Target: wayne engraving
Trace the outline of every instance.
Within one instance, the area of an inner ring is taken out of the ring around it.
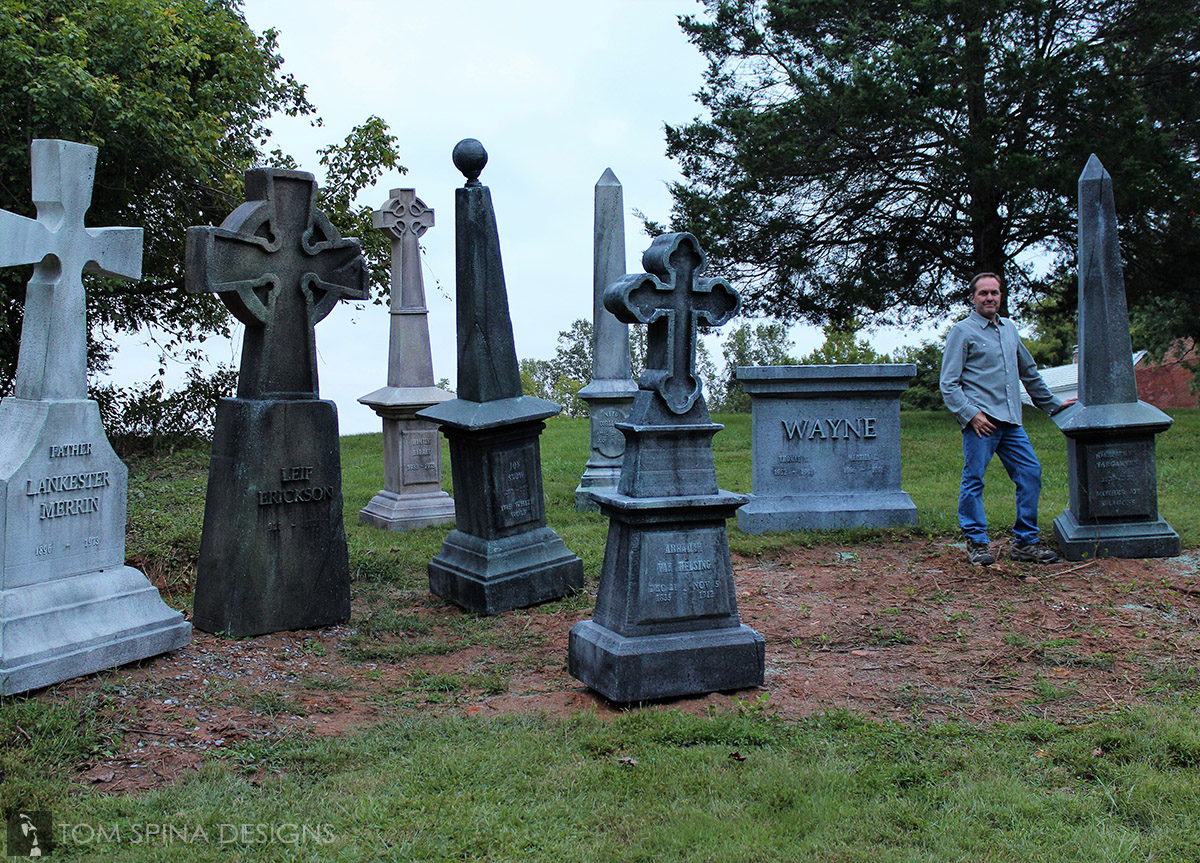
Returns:
[[[780,420],[786,440],[825,440],[848,439],[873,439],[877,436],[875,416],[837,419],[831,418],[788,420]]]

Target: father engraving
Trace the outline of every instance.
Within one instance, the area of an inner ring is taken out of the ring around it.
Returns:
[[[0,266],[35,264],[26,299],[14,396],[0,401],[0,610],[0,695],[21,692],[178,648],[190,640],[191,626],[165,604],[143,573],[124,565],[127,472],[107,441],[96,403],[86,398],[86,298],[81,274],[85,271],[128,280],[141,277],[142,230],[135,228],[86,228],[83,221],[91,202],[97,148],[64,141],[36,139],[31,145],[33,198],[37,208],[36,220],[0,210]]]

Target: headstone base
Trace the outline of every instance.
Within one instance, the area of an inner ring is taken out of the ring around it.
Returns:
[[[725,522],[747,498],[724,490],[717,493],[641,499],[619,493],[596,493],[595,498],[610,524],[594,619],[575,624],[569,637],[569,673],[613,702],[625,703],[760,686],[764,681],[765,643],[757,632],[739,621]]]
[[[918,524],[917,508],[905,491],[827,495],[811,495],[753,496],[750,502],[737,511],[738,526],[744,533],[757,534],[769,531],[830,530],[860,527],[906,527]]]
[[[402,531],[447,523],[455,521],[455,506],[453,498],[447,492],[441,491],[424,494],[398,494],[385,489],[379,491],[359,513],[360,523],[383,529]]]
[[[608,467],[588,467],[582,477],[575,491],[576,511],[599,511],[600,507],[592,496],[591,491],[616,491],[620,477],[620,465]]]
[[[144,574],[131,567],[122,566],[17,587],[0,592],[3,625],[0,629],[0,694],[7,695],[27,691],[174,650],[190,643],[192,626],[180,614],[166,605]]]
[[[339,440],[335,404],[324,400],[258,400],[230,398],[219,401],[194,602],[194,625],[202,630],[239,637],[329,625],[346,621],[350,615],[350,586],[348,553],[344,529]]]
[[[1061,552],[1066,559],[1076,561],[1101,557],[1113,557],[1122,559],[1178,556],[1181,552],[1181,540],[1176,531],[1164,520],[1118,523],[1080,524],[1072,512],[1067,509],[1054,520],[1054,536]]]
[[[615,703],[631,703],[710,692],[735,690],[761,685],[764,679],[765,643],[761,635],[744,624],[735,628],[628,637],[622,636],[589,619],[574,625],[569,634],[569,674]]]
[[[465,609],[487,615],[538,604],[565,596],[583,588],[583,563],[548,526],[529,531],[491,540],[487,540],[456,529],[449,534],[441,550],[428,565],[430,589],[432,593]]]

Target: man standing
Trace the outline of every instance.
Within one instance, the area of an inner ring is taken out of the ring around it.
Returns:
[[[1014,538],[1010,553],[1012,560],[1052,564],[1059,555],[1039,542],[1038,504],[1041,487],[1041,467],[1022,424],[1022,404],[1018,385],[1023,384],[1035,406],[1052,415],[1067,405],[1050,392],[1011,320],[1000,316],[1001,282],[996,274],[980,273],[970,281],[972,312],[952,328],[946,339],[940,382],[944,403],[962,424],[964,464],[958,508],[959,523],[967,539],[969,561],[975,564],[990,565],[995,559],[989,548],[986,517],[983,505],[984,473],[993,455],[997,454],[1016,487],[1016,519],[1012,529]]]

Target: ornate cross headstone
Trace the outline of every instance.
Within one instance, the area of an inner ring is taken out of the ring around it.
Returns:
[[[614,489],[619,479],[625,444],[623,435],[614,427],[616,423],[627,419],[638,386],[631,377],[628,327],[603,307],[603,294],[607,286],[625,274],[624,212],[621,185],[611,169],[607,169],[596,184],[594,195],[594,251],[593,379],[578,395],[589,404],[590,456],[575,495],[577,510],[595,510],[599,508],[588,494],[589,490]]]
[[[20,692],[175,649],[189,642],[192,629],[179,613],[167,607],[142,573],[124,565],[127,472],[106,439],[96,403],[86,399],[86,310],[82,271],[133,280],[141,275],[142,230],[137,228],[85,228],[84,217],[90,206],[97,156],[97,148],[59,140],[35,140],[31,146],[33,199],[37,208],[36,221],[0,210],[0,266],[35,264],[27,292],[14,396],[0,401],[0,493],[5,511],[0,516],[0,695]]]
[[[1053,419],[1068,440],[1069,508],[1054,520],[1055,537],[1065,557],[1073,560],[1101,556],[1129,558],[1172,556],[1181,553],[1180,537],[1158,513],[1155,438],[1174,422],[1166,413],[1138,399],[1132,357],[1131,342],[1111,177],[1094,154],[1079,178],[1078,287],[1079,329],[1079,401],[1056,414]]]
[[[440,437],[436,425],[416,417],[416,411],[449,400],[452,396],[434,385],[426,303],[420,265],[418,240],[434,223],[434,212],[409,189],[394,189],[382,209],[373,214],[373,225],[386,233],[392,240],[392,265],[391,318],[387,386],[359,398],[383,418],[385,487],[376,494],[359,515],[361,522],[388,529],[403,530],[454,521],[454,501],[441,488]]]
[[[335,404],[318,398],[314,327],[342,299],[366,299],[368,291],[366,268],[356,240],[342,237],[316,205],[316,184],[310,173],[260,168],[246,172],[247,202],[236,209],[219,228],[195,227],[188,229],[186,286],[190,292],[215,292],[238,319],[246,324],[237,397],[219,401],[194,602],[194,624],[207,631],[243,636],[336,623],[349,618],[349,570],[342,512],[340,453]]]
[[[657,236],[642,258],[647,274],[624,276],[605,291],[605,305],[620,321],[649,323],[647,364],[628,422],[616,425],[628,443],[617,490],[589,492],[611,521],[594,616],[573,626],[569,637],[569,673],[613,701],[632,702],[762,685],[764,670],[764,641],[758,633],[739,622],[725,522],[748,497],[718,489],[710,440],[723,426],[711,422],[693,366],[697,323],[719,326],[737,314],[741,298],[725,280],[704,278],[706,258],[692,234],[679,233]]]
[[[545,419],[560,412],[557,404],[522,394],[494,212],[489,189],[477,180],[488,156],[479,142],[468,138],[454,147],[453,160],[468,182],[456,192],[456,259],[458,398],[420,411],[418,415],[439,424],[449,443],[456,502],[456,527],[429,565],[430,591],[469,610],[490,614],[562,597],[583,586],[582,562],[546,524],[539,442]]]

